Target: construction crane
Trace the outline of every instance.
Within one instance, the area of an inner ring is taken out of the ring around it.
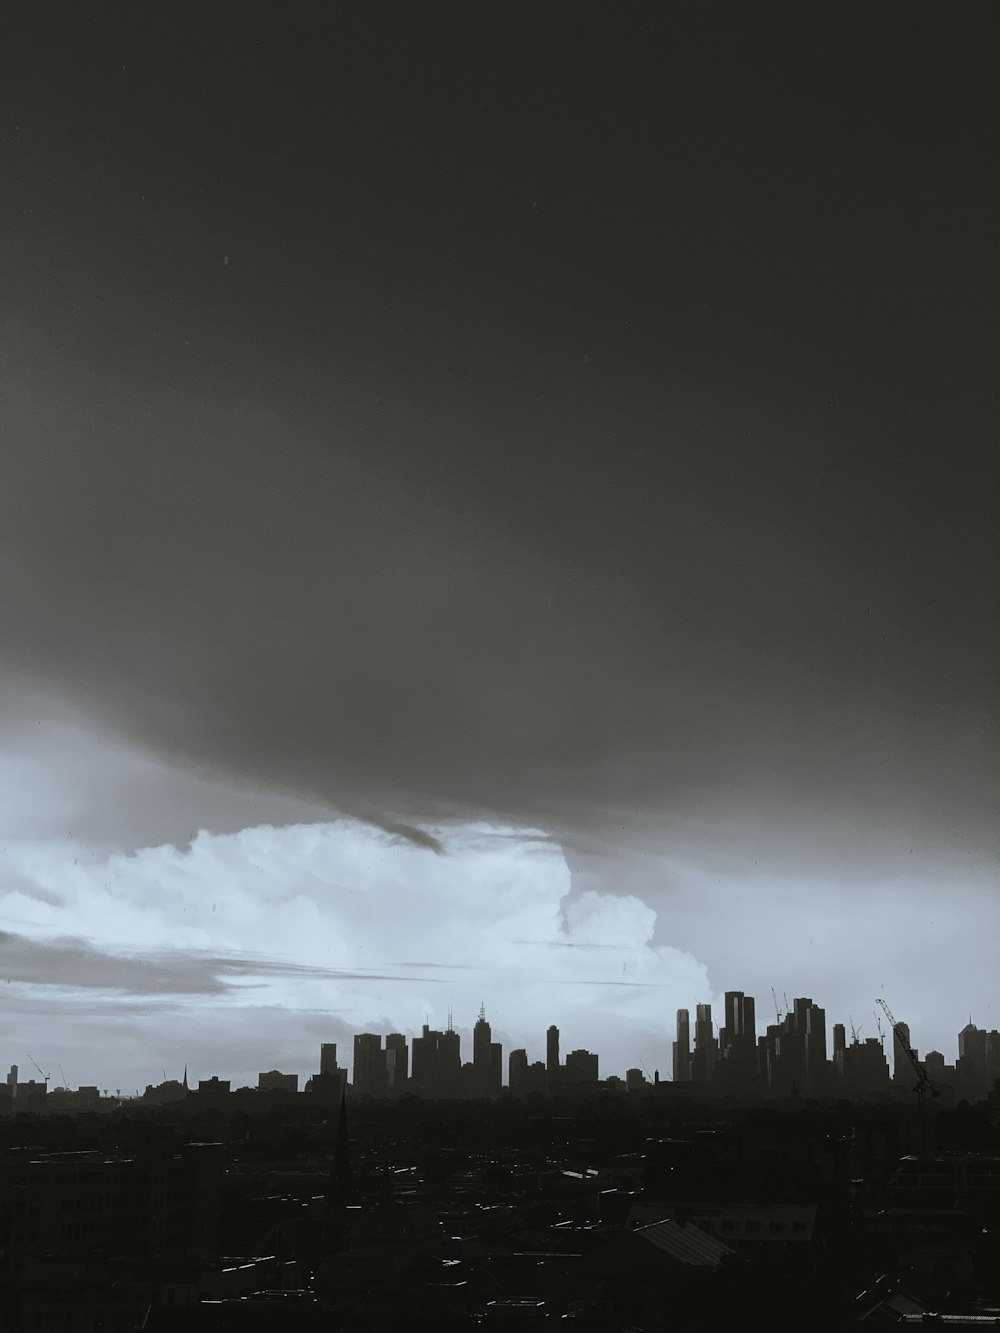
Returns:
[[[884,1033],[881,1020],[881,1016],[876,1011],[874,1015],[876,1019],[876,1026],[878,1034],[878,1038],[884,1053]]]
[[[853,1018],[849,1014],[849,1023],[852,1039],[852,1044],[857,1045],[859,1041],[859,1037],[860,1029],[856,1029],[853,1023]]]
[[[782,1013],[779,1006],[775,990],[775,989],[772,985],[771,990],[776,1016],[776,1024],[780,1026],[782,1019]]]
[[[63,1068],[60,1063],[58,1066],[65,1090],[69,1092],[69,1086],[68,1081]]]
[[[29,1059],[45,1082],[47,1084],[51,1076],[50,1074],[46,1074],[38,1063],[30,1053],[28,1053]]]
[[[876,1002],[884,1011],[888,1019],[899,1047],[902,1051],[917,1078],[914,1091],[922,1100],[925,1093],[929,1091],[933,1097],[940,1096],[940,1091],[935,1086],[929,1077],[923,1065],[918,1061],[915,1051],[910,1048],[903,1026],[895,1020],[886,1002],[880,996]]]

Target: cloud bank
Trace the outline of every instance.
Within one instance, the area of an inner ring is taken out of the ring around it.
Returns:
[[[256,1062],[310,1072],[318,1058],[308,1041],[322,1030],[342,1041],[357,1030],[418,1032],[423,1022],[443,1026],[452,1008],[458,1029],[469,1029],[482,1001],[506,1050],[522,1045],[540,1059],[546,1026],[556,1021],[567,1045],[594,1048],[618,1065],[660,1051],[665,1072],[674,1009],[711,995],[706,967],[692,956],[655,940],[656,913],[635,895],[574,890],[561,847],[539,831],[482,825],[433,830],[441,855],[355,820],[322,824],[253,827],[234,834],[201,833],[185,848],[165,845],[106,856],[86,856],[72,843],[10,842],[1,853],[3,920],[13,927],[0,937],[0,962],[8,995],[44,1014],[46,997],[84,995],[86,1027],[100,1012],[147,1026],[152,1064],[158,1039],[179,1052],[175,1001],[184,1000],[191,1051],[185,1060],[235,1075],[226,1053],[198,1030],[238,1019],[257,1033]],[[303,1027],[289,1049],[268,1049],[269,1016],[280,1011],[283,1042],[300,1013]],[[74,999],[60,1024],[60,1041],[71,1042],[85,1063],[87,1041],[74,1031]],[[114,1077],[108,1051],[89,1055]],[[167,1002],[159,1017],[153,1001]]]

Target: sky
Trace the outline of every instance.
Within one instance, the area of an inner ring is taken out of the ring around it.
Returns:
[[[1000,1027],[997,440],[997,104],[994,6],[594,5],[326,4],[137,7],[113,1],[64,13],[15,4],[2,16],[0,398],[0,978],[7,999],[0,1062],[128,1091],[182,1071],[252,1083],[261,1069],[314,1072],[320,1041],[454,1022],[467,1035],[483,1003],[497,1039],[541,1059],[548,1024],[601,1055],[601,1073],[669,1069],[675,1011],[738,989],[756,995],[759,1023],[800,994],[873,1037],[877,995],[910,1024],[915,1046],[954,1055],[960,1026]]]

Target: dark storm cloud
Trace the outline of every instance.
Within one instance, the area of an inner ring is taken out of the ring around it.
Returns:
[[[4,655],[10,669],[79,702],[101,723],[185,763],[354,813],[438,851],[421,819],[481,813],[577,827],[728,801],[858,820],[920,819],[990,835],[996,778],[995,411],[987,392],[994,243],[984,223],[983,57],[957,18],[867,16],[863,35],[833,16],[820,41],[799,10],[721,25],[684,17],[616,23],[583,5],[568,24],[519,10],[486,32],[458,11],[397,11],[363,24],[308,5],[286,24],[251,6],[237,20],[76,16],[55,34],[24,20],[8,50],[12,204],[0,240],[16,271],[3,327],[4,481],[0,497]]]
[[[254,956],[216,956],[191,950],[177,951],[157,949],[131,955],[104,951],[82,940],[61,938],[41,941],[0,930],[0,975],[5,981],[47,987],[124,992],[133,995],[221,995],[237,987],[241,990],[256,980],[277,978],[358,981],[425,982],[433,985],[440,979],[363,970],[328,969]]]

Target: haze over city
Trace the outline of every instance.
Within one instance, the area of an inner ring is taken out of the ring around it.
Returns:
[[[675,1013],[738,989],[756,996],[762,1027],[770,995],[807,996],[874,1036],[876,996],[909,1024],[916,1046],[953,1056],[960,1027],[998,1023],[997,426],[995,75],[978,7],[871,9],[863,23],[784,5],[612,12],[605,6],[241,6],[11,12],[4,20],[0,518],[0,976],[5,1004],[0,1060],[130,1091],[182,1071],[244,1080],[272,1067],[312,1071],[320,1042],[473,1020],[484,1002],[499,1040],[540,1060],[546,1026],[601,1053],[602,1071],[669,1070]]]

